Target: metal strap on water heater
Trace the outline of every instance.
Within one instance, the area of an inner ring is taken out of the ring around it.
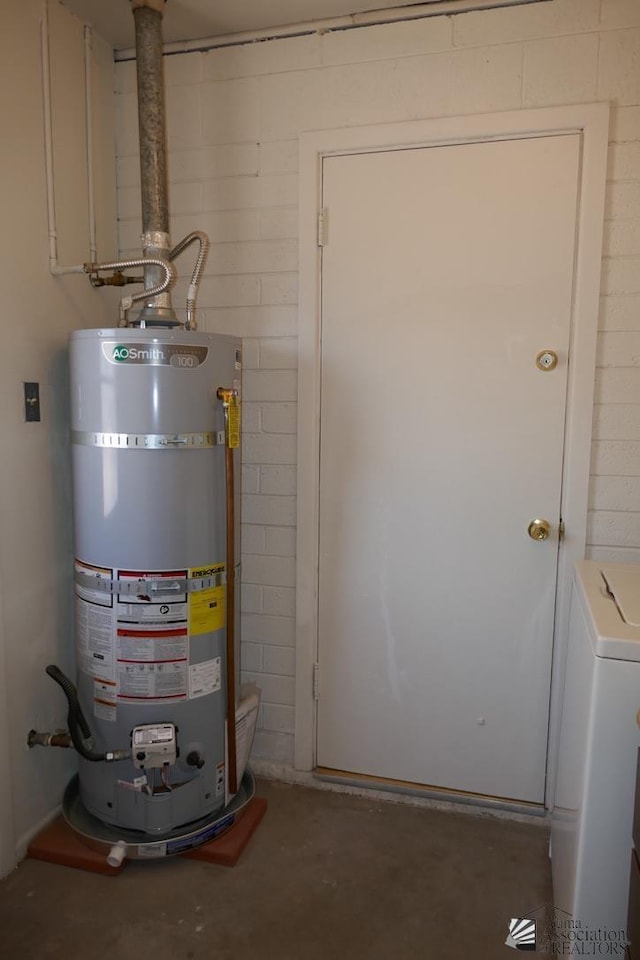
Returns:
[[[150,579],[126,580],[99,578],[76,570],[74,579],[78,586],[92,591],[123,596],[138,596],[142,594],[149,596],[156,594],[160,595],[193,593],[214,587],[224,585],[226,581],[226,572],[220,572],[207,577],[188,579],[164,579],[154,580]]]
[[[201,449],[210,448],[219,444],[224,445],[224,433],[206,432],[169,434],[150,434],[72,431],[72,443],[103,448],[128,449],[151,449],[155,450],[170,449]]]

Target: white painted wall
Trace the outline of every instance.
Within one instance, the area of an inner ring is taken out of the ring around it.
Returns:
[[[62,751],[27,750],[26,739],[30,727],[45,729],[66,726],[65,698],[43,671],[52,660],[69,670],[73,663],[71,600],[71,524],[67,397],[66,346],[68,332],[81,326],[113,325],[117,312],[107,308],[108,299],[83,277],[52,278],[48,268],[40,35],[43,0],[3,0],[0,36],[0,113],[3,123],[0,170],[3,191],[0,245],[3,291],[0,361],[0,418],[2,442],[0,461],[0,796],[0,873],[6,873],[24,851],[26,839],[59,803],[73,767],[73,756]],[[61,263],[88,260],[82,25],[54,0],[50,3],[57,205]],[[113,66],[111,50],[97,38],[94,43],[94,105],[99,119],[95,145],[100,255],[113,256],[116,249],[115,210],[115,124],[113,118]],[[40,382],[42,422],[26,424],[23,410],[23,380]]]
[[[556,0],[546,3],[167,57],[172,225],[174,239],[199,226],[211,235],[213,246],[199,301],[201,324],[208,330],[241,334],[245,339],[243,590],[243,669],[263,687],[263,702],[254,755],[277,763],[293,762],[297,307],[297,141],[300,131],[609,99],[613,104],[593,453],[591,508],[588,535],[591,556],[640,560],[640,6],[636,0]],[[121,252],[138,251],[140,229],[134,63],[118,64],[118,201]]]

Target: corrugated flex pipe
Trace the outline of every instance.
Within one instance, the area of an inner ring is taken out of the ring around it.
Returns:
[[[169,290],[176,280],[176,269],[172,263],[165,259],[144,257],[135,259],[108,262],[99,264],[89,263],[84,264],[84,271],[89,274],[97,274],[102,271],[115,270],[124,270],[134,268],[143,268],[149,265],[157,267],[164,272],[164,277],[152,288],[143,290],[123,298],[120,304],[120,326],[128,326],[128,313],[134,303],[157,296]],[[143,318],[140,322],[141,327],[147,326]]]
[[[210,245],[209,237],[202,231],[193,231],[182,239],[170,252],[169,258],[172,262],[193,243],[198,241],[200,245],[198,255],[187,292],[186,309],[186,318],[185,329],[190,330],[197,330],[197,324],[195,311],[198,288],[208,256]]]

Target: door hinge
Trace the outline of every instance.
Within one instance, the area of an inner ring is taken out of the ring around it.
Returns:
[[[322,208],[319,212],[318,217],[318,238],[317,242],[319,247],[324,247],[327,242],[327,227],[328,229],[327,216],[328,212],[326,208]]]
[[[565,526],[564,522],[561,518],[559,522],[558,533],[558,538],[561,543],[565,539]]]
[[[319,698],[319,663],[315,662],[313,666],[313,675],[312,684],[313,698],[316,702]]]

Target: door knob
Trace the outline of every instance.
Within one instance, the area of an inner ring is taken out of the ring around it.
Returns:
[[[558,363],[558,356],[556,352],[552,350],[543,350],[536,355],[536,364],[539,369],[543,371],[549,371],[555,369]]]
[[[531,538],[537,541],[543,541],[549,538],[551,527],[549,522],[545,519],[540,519],[538,518],[531,521],[528,527],[528,533]]]

